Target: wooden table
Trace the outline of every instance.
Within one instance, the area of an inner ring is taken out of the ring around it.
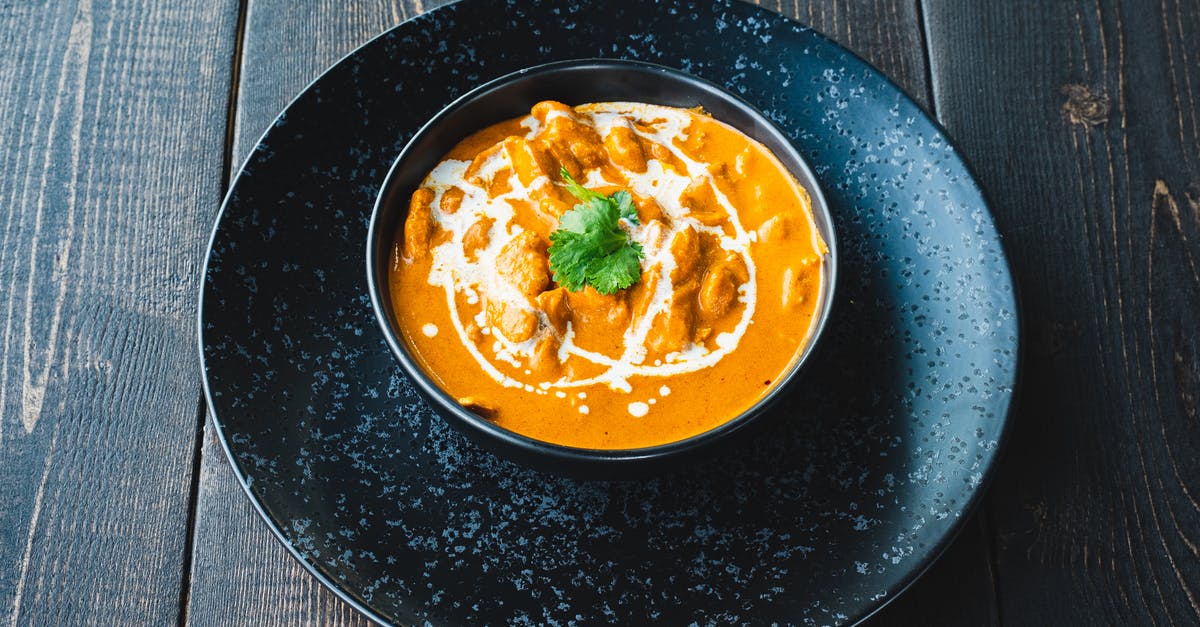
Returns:
[[[226,0],[113,4],[76,1],[0,3],[0,462],[0,624],[361,624],[366,622],[304,572],[272,537],[235,481],[201,400],[195,324],[199,271],[210,229],[230,176],[277,113],[324,68],[372,36],[441,2]],[[1194,624],[1200,620],[1200,99],[1200,3],[1195,0],[998,0],[788,0],[763,3],[829,34],[885,71],[944,124],[978,172],[1012,256],[1022,300],[1025,366],[1011,436],[990,492],[966,530],[921,581],[870,621],[876,624]]]

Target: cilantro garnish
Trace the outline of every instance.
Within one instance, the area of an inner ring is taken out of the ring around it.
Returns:
[[[641,245],[631,240],[628,233],[618,225],[621,218],[632,224],[638,224],[638,219],[631,195],[623,190],[607,196],[585,188],[574,180],[566,169],[559,170],[569,192],[581,201],[559,218],[559,228],[550,234],[549,260],[554,280],[571,291],[579,291],[587,284],[592,285],[600,294],[610,295],[639,281],[641,271],[640,262],[644,255]]]

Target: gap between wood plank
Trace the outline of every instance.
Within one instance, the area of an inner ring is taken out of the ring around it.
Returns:
[[[243,55],[249,0],[238,0],[238,16],[235,31],[235,45],[231,62],[231,75],[227,109],[225,141],[222,167],[223,171],[223,177],[221,187],[221,200],[222,204],[232,182],[233,170],[235,166],[233,152],[236,136],[236,117],[240,87],[242,59]],[[201,399],[203,403],[203,393]]]
[[[184,627],[188,624],[196,534],[196,525],[202,464],[204,435],[207,421],[207,406],[205,396],[202,389],[199,395],[193,451],[193,458],[185,541],[180,589],[180,605],[177,614],[177,627]],[[230,84],[227,97],[226,124],[222,161],[219,201],[222,205],[231,184],[234,166],[233,151],[236,134],[236,116],[240,85],[242,60],[249,0],[239,0],[237,20],[234,34],[235,40],[231,63]]]
[[[183,554],[180,594],[180,605],[177,615],[177,624],[181,627],[187,623],[187,611],[190,600],[190,588],[195,536],[194,530],[196,522],[203,444],[207,410],[205,400],[202,393],[197,404],[196,430],[193,449],[192,473],[189,491],[189,502],[186,526],[187,530]]]
[[[931,49],[929,27],[926,18],[924,6],[926,0],[915,0],[915,6],[921,50],[925,61],[924,67],[927,101],[930,114],[940,123],[941,121],[938,115],[936,83],[934,79],[933,62],[933,55]]]

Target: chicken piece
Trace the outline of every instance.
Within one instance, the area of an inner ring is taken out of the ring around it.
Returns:
[[[537,329],[537,318],[533,311],[513,304],[500,301],[489,301],[487,305],[487,314],[489,325],[496,329],[503,337],[514,343],[524,342],[532,337]]]
[[[592,127],[579,121],[572,109],[568,108],[565,112],[556,109],[557,113],[547,115],[538,135],[548,143],[568,152],[585,168],[598,168],[609,160],[603,146],[603,142],[596,130]],[[540,103],[534,107],[535,115],[537,107]]]
[[[723,180],[729,183],[737,183],[745,178],[744,174],[737,172],[729,162],[723,161],[720,161],[710,164],[709,169],[714,179]]]
[[[733,251],[725,250],[721,250],[719,258],[713,263],[722,265],[730,271],[737,284],[746,283],[749,279],[749,273],[744,258]]]
[[[526,296],[534,296],[545,290],[551,281],[547,251],[548,245],[542,237],[533,231],[526,230],[513,237],[502,249],[496,259],[496,272]]]
[[[520,228],[519,230],[548,235],[557,228],[558,219],[541,210],[539,203],[527,198],[510,198],[504,199],[514,211],[510,224]]]
[[[551,290],[545,291],[538,295],[535,300],[539,309],[543,311],[551,325],[559,336],[565,335],[571,314],[567,302],[567,293],[565,288],[560,287]]]
[[[519,156],[515,166],[519,181],[528,189],[528,200],[533,203],[532,208],[546,218],[551,230],[556,226],[558,217],[572,208],[577,201],[564,186],[558,183],[561,179],[557,159],[539,142],[524,142],[525,152],[516,152]]]
[[[496,164],[490,163],[494,159],[503,159],[501,152],[503,147],[501,143],[498,143],[478,153],[474,158],[464,174],[464,178],[472,184],[484,189],[490,188],[496,173]]]
[[[461,205],[464,195],[464,191],[457,187],[451,187],[443,192],[439,205],[442,212],[446,214],[453,214],[457,212]]]
[[[733,272],[728,265],[718,263],[709,268],[701,282],[698,301],[701,317],[706,320],[713,320],[725,315],[732,307],[737,298],[739,285]]]
[[[568,147],[542,139],[534,139],[533,144],[550,155],[553,160],[562,168],[566,168],[569,173],[576,179],[582,179],[583,175],[583,167],[573,154]]]
[[[664,213],[655,198],[637,195],[633,195],[634,203],[636,207],[639,220],[643,225],[653,220],[658,220],[660,221],[664,219]]]
[[[490,240],[490,230],[495,222],[493,218],[483,216],[470,226],[463,237],[463,250],[468,259],[473,261],[477,258],[479,250],[487,246]]]
[[[557,179],[557,170],[553,158],[542,146],[528,141],[521,137],[511,136],[502,141],[503,148],[521,184],[527,187],[534,181],[541,177]]]
[[[685,173],[687,169],[681,160],[675,155],[665,146],[656,142],[647,140],[642,143],[644,152],[648,159],[656,160],[662,163],[664,169],[677,173]]]
[[[622,290],[610,295],[599,294],[591,285],[586,285],[582,290],[574,292],[567,292],[567,302],[572,315],[572,319],[576,322],[576,328],[601,326],[623,328],[627,325],[630,315],[629,307]]]
[[[658,314],[654,322],[655,331],[648,339],[648,347],[655,352],[665,354],[683,350],[691,343],[695,322],[695,309],[694,304],[697,288],[696,282],[690,281],[682,285],[677,286],[667,309]]]
[[[574,111],[572,107],[560,102],[551,100],[547,100],[536,103],[531,110],[531,115],[544,125],[549,117],[556,115],[573,115]]]
[[[599,177],[611,186],[609,193],[621,189],[632,192],[633,184],[625,171],[609,163],[605,163],[598,169]]]
[[[617,166],[633,172],[641,173],[647,170],[646,157],[641,145],[640,139],[630,127],[617,125],[613,127],[604,140],[604,146],[612,163]]]
[[[680,196],[679,200],[682,206],[687,207],[690,211],[690,216],[706,226],[716,226],[720,225],[728,220],[728,214],[726,210],[718,201],[712,185],[706,179],[696,178]]]
[[[552,335],[547,334],[538,341],[531,355],[529,363],[532,371],[541,378],[556,378],[561,368],[561,364],[558,358],[559,340]]]
[[[495,171],[488,182],[485,187],[490,197],[494,198],[512,191],[512,170],[508,165]]]
[[[431,207],[434,196],[433,190],[423,187],[416,190],[412,195],[404,228],[404,256],[410,260],[420,259],[428,253],[432,233],[436,227],[432,217]]]
[[[813,287],[813,282],[817,280],[817,273],[819,269],[818,259],[813,257],[806,257],[793,267],[787,267],[783,274],[782,299],[781,305],[785,309],[796,307],[805,303]]]
[[[555,221],[574,206],[554,196],[544,196],[538,200],[538,211],[546,216],[553,217]]]
[[[656,264],[644,273],[640,281],[631,288],[632,316],[635,321],[643,318],[647,313],[653,301],[662,273],[662,264]]]
[[[671,240],[670,247],[671,255],[675,258],[676,267],[671,273],[671,279],[673,283],[681,283],[696,274],[701,261],[700,236],[691,226],[686,226],[678,231]]]

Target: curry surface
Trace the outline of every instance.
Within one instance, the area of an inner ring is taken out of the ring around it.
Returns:
[[[603,103],[574,107],[543,101],[526,116],[485,128],[456,145],[413,195],[404,229],[394,244],[390,277],[394,308],[404,340],[433,381],[467,407],[503,427],[536,439],[573,447],[605,449],[637,448],[673,442],[707,431],[735,417],[769,392],[806,344],[819,298],[825,247],[814,226],[808,194],[763,146],[701,112],[627,103]],[[607,297],[590,288],[571,293],[553,282],[546,251],[559,216],[576,204],[557,174],[562,166],[587,187],[605,194],[624,189],[633,193],[640,220],[622,226],[645,250],[640,282]]]

